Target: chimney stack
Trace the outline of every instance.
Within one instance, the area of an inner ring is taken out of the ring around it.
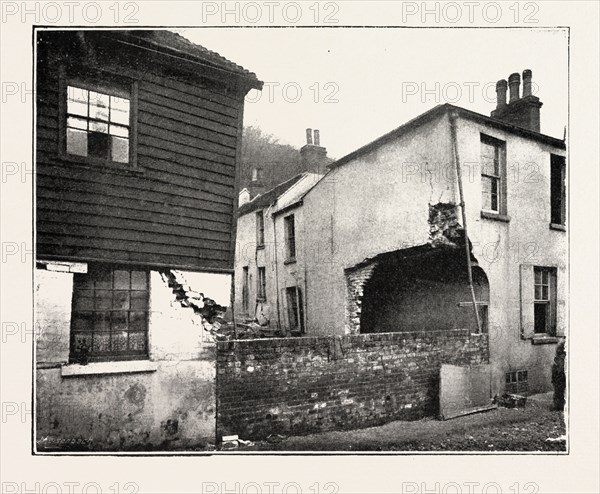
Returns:
[[[510,124],[537,132],[540,132],[540,109],[542,105],[538,97],[532,95],[532,71],[527,69],[522,72],[523,78],[523,92],[521,98],[519,94],[520,84],[521,77],[519,73],[514,73],[509,76],[507,85],[506,80],[499,80],[496,85],[497,101],[497,108],[490,113],[492,117]],[[508,84],[510,94],[508,104],[506,104],[506,90]]]
[[[509,98],[509,103],[512,103],[520,98],[519,94],[520,84],[520,77],[519,73],[514,73],[509,76],[508,81],[510,95]]]
[[[532,71],[528,69],[527,69],[522,72],[523,83],[523,92],[522,97],[524,98],[532,95]]]
[[[308,172],[317,173],[322,175],[326,173],[327,167],[331,160],[327,159],[327,150],[320,145],[320,133],[318,129],[313,130],[309,128],[306,131],[306,140],[307,142],[300,150],[303,171]]]
[[[501,79],[496,84],[497,104],[497,108],[501,108],[507,105],[507,101],[506,103],[507,89],[508,85],[506,79]]]
[[[306,130],[306,144],[311,145],[313,144],[312,129],[308,128]]]

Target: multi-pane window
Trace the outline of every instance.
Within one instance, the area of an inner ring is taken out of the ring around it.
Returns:
[[[265,243],[264,226],[264,213],[262,210],[256,213],[256,229],[257,247],[263,247]]]
[[[130,99],[122,94],[104,92],[68,85],[67,90],[66,121],[66,153],[72,155],[95,158],[120,163],[129,163],[130,135]]]
[[[504,146],[502,142],[492,138],[481,135],[481,172],[482,194],[482,210],[499,213],[503,212],[503,185],[502,180],[504,164]]]
[[[505,391],[509,393],[526,393],[528,390],[528,370],[519,370],[505,373]]]
[[[149,284],[147,271],[125,268],[112,268],[104,266],[91,266],[88,273],[78,273],[74,275],[74,283],[72,304],[71,337],[70,361],[77,362],[92,360],[118,360],[143,358],[148,356],[147,336],[148,328]]]
[[[290,331],[304,333],[303,303],[301,290],[297,287],[286,288],[286,292],[288,312],[288,318],[290,329]]]
[[[258,267],[257,286],[257,298],[262,301],[266,300],[266,267]]]
[[[566,168],[565,163],[565,158],[557,155],[551,155],[551,178],[550,182],[551,202],[551,223],[558,225],[565,225],[566,221],[566,198],[565,175]]]
[[[538,267],[534,267],[534,333],[539,334],[555,334],[556,301],[556,271],[552,268]]]
[[[296,256],[295,228],[295,219],[293,214],[284,218],[285,238],[286,252],[286,256],[287,260],[294,260]]]

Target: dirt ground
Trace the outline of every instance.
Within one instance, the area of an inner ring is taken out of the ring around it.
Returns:
[[[237,451],[345,451],[349,452],[372,451],[396,452],[409,451],[460,451],[464,452],[527,451],[560,452],[566,451],[566,443],[564,439],[549,441],[548,438],[557,439],[565,435],[564,413],[551,410],[552,394],[530,396],[524,409],[500,408],[485,412],[460,417],[445,421],[429,418],[412,422],[398,421],[389,423],[382,426],[356,430],[337,432],[328,432],[304,436],[286,437],[275,437],[268,441],[260,441],[249,447],[242,447]]]

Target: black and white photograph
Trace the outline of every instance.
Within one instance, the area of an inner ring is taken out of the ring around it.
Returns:
[[[598,480],[598,45],[597,2],[261,2],[2,2],[2,141],[7,144],[2,157],[2,401],[3,461],[17,451],[42,467],[21,478],[3,465],[2,492],[292,493],[420,492],[597,492]],[[374,484],[349,481],[360,474],[359,460],[403,471],[401,479],[378,474]],[[255,459],[261,467],[298,463],[303,476],[263,475],[246,467]],[[90,465],[97,460],[96,474],[72,487],[67,465]],[[311,474],[313,462],[337,461],[336,475]],[[136,475],[101,470],[104,461],[124,471],[136,460]],[[182,473],[171,483],[154,480],[172,468]],[[584,455],[583,475],[574,481],[575,459]],[[496,475],[469,474],[470,461]],[[29,78],[6,75],[21,63]],[[437,466],[444,462],[450,470],[442,483]]]

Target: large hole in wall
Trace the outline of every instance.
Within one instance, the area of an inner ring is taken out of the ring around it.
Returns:
[[[369,278],[364,284],[360,304],[360,333],[389,332],[406,332],[436,330],[467,329],[476,331],[477,327],[468,280],[466,263],[463,249],[445,249],[441,251],[432,250],[423,255],[406,257],[392,256],[378,261]],[[487,318],[487,303],[489,299],[489,284],[484,271],[475,265],[472,269],[475,293],[480,317],[485,331]]]

